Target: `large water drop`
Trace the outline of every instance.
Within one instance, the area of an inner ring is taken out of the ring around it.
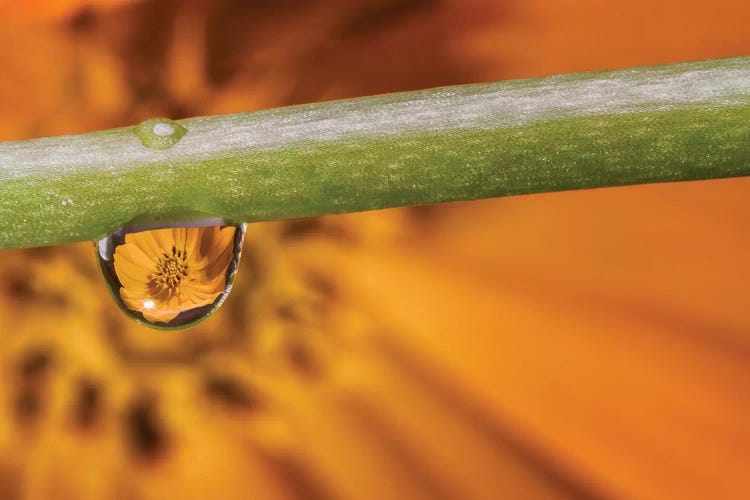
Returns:
[[[246,226],[196,223],[188,225],[153,228],[121,227],[97,243],[97,257],[105,280],[115,301],[129,316],[146,325],[163,329],[178,329],[193,326],[217,310],[228,295],[238,267]]]

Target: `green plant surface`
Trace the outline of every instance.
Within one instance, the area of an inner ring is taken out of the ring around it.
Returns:
[[[99,239],[122,224],[174,222],[199,217],[214,217],[237,223],[511,195],[658,182],[681,181],[750,175],[750,57],[444,88],[292,107],[259,112],[177,120],[151,120],[145,125],[77,135],[0,143],[0,249]]]

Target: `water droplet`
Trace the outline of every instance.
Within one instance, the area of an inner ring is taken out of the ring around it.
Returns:
[[[155,118],[146,120],[138,125],[133,129],[134,133],[145,147],[161,150],[168,149],[173,146],[187,133],[187,129],[182,125],[172,120],[164,118]]]
[[[131,317],[142,324],[161,329],[180,329],[195,325],[218,309],[228,295],[239,263],[245,231],[245,225],[222,225],[213,220],[163,227],[121,227],[96,244],[97,257],[105,280],[116,303]]]

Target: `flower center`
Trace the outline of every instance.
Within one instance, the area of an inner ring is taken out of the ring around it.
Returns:
[[[150,276],[150,280],[156,288],[163,290],[175,291],[179,289],[179,285],[188,275],[187,255],[185,251],[172,246],[171,252],[164,252],[155,267],[154,271]]]

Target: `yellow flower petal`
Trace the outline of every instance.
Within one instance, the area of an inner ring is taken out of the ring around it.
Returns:
[[[137,233],[131,233],[125,236],[125,240],[127,244],[132,244],[139,247],[142,251],[156,263],[162,256],[162,251],[155,239],[152,231],[144,231]]]
[[[186,235],[185,250],[189,255],[194,255],[200,235],[200,228],[189,228]]]
[[[145,287],[145,284],[148,279],[148,275],[154,267],[154,263],[137,250],[132,247],[123,249],[124,245],[115,251],[114,260],[115,271],[120,281],[124,286],[135,287]]]
[[[211,249],[215,238],[215,234],[218,232],[218,228],[214,226],[215,227],[200,228],[201,230],[199,237],[198,248],[198,256],[202,258],[207,256],[211,253]]]
[[[144,302],[150,299],[143,293],[139,293],[139,291],[131,289],[124,287],[120,288],[120,296],[124,304],[130,309],[136,311],[140,311],[144,306]]]
[[[141,289],[146,293],[146,284],[149,280],[148,275],[145,270],[141,272],[138,267],[122,262],[122,260],[116,260],[116,265],[115,270],[120,283],[123,287],[127,287],[133,290]]]
[[[152,235],[155,240],[162,255],[167,254],[171,254],[171,249],[174,244],[175,246],[175,240],[176,236],[174,228],[167,228],[165,229],[159,229],[151,231]]]
[[[188,229],[186,228],[173,228],[173,245],[179,250],[184,250],[186,245],[186,236]]]
[[[190,304],[190,307],[186,309],[191,309],[208,305],[213,303],[222,292],[217,292],[209,294],[204,293],[193,289],[190,289],[185,291],[185,296],[184,296],[186,304]]]
[[[208,279],[212,279],[218,276],[224,276],[234,253],[234,248],[233,241],[235,228],[229,227],[224,229],[219,233],[215,234],[213,241],[207,244],[208,248],[208,253],[205,257],[195,268],[195,272],[200,272]]]
[[[157,261],[145,253],[138,244],[126,244],[118,247],[115,252],[115,258],[120,257],[124,258],[131,262],[134,265],[149,269],[153,268],[153,267]]]
[[[145,309],[140,312],[143,314],[145,320],[154,323],[168,323],[174,319],[181,311],[166,310],[159,308],[155,308],[153,309]]]

